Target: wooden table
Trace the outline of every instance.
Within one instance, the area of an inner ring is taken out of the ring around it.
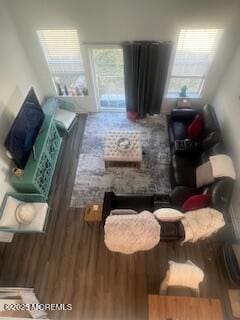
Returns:
[[[223,315],[220,300],[218,299],[212,299],[200,298],[177,296],[170,296],[152,295],[148,295],[148,320],[223,320]]]
[[[98,222],[102,221],[102,213],[103,205],[100,203],[94,203],[90,204],[87,204],[85,208],[84,219],[85,222],[90,223],[94,222]]]

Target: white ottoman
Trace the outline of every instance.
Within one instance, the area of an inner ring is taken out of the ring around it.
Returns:
[[[105,138],[104,155],[105,167],[112,166],[131,166],[139,168],[142,160],[142,149],[141,136],[141,132],[137,131],[112,131],[108,132]],[[131,144],[131,148],[128,150],[122,151],[118,149],[117,142],[120,138],[128,138]]]

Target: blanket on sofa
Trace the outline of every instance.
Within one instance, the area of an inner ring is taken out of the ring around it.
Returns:
[[[210,236],[216,232],[225,225],[225,222],[222,213],[212,208],[208,207],[200,209],[196,210],[185,212],[185,217],[181,221],[184,227],[185,233],[185,240],[181,243],[188,242],[195,242],[200,239],[204,239]]]
[[[104,240],[107,247],[110,251],[123,253],[127,254],[131,254],[138,251],[148,250],[153,248],[160,240],[160,226],[153,214],[147,211],[144,211],[138,214],[124,215],[112,215],[107,217],[104,228],[105,232],[105,238]]]

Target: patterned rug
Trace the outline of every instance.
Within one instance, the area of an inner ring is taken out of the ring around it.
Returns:
[[[72,195],[70,207],[83,208],[87,203],[96,202],[103,202],[104,191],[112,191],[124,193],[140,193],[153,192],[168,193],[170,189],[169,174],[169,154],[167,128],[165,115],[147,117],[146,119],[140,120],[134,123],[128,120],[125,113],[115,113],[106,112],[88,115],[85,128],[78,164]],[[124,168],[114,167],[105,169],[103,156],[104,138],[107,132],[112,130],[132,130],[141,131],[142,135],[143,155],[143,159],[140,170],[135,168]]]

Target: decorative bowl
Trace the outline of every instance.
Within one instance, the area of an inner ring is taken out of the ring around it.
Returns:
[[[132,147],[131,141],[127,138],[125,137],[121,137],[123,138],[119,138],[117,141],[117,147],[119,151],[129,151]]]

